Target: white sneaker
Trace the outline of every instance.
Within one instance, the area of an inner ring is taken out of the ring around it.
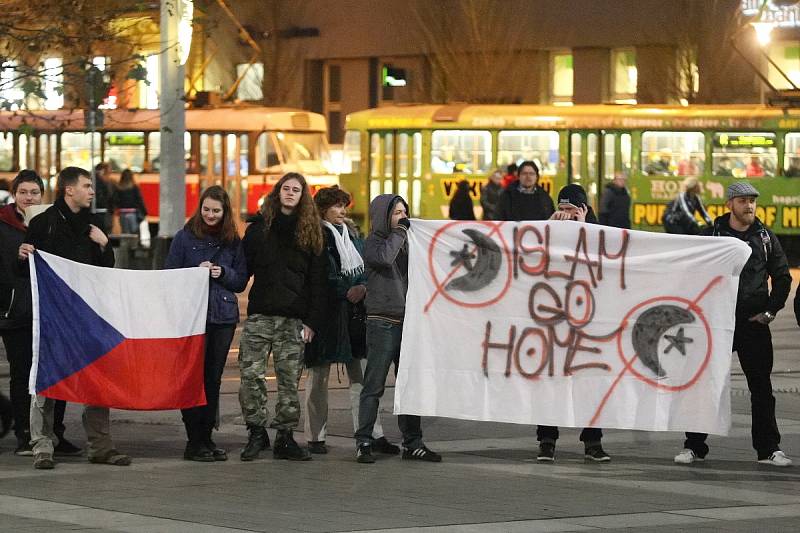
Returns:
[[[678,464],[690,464],[696,462],[703,462],[704,458],[697,456],[693,450],[687,448],[682,450],[679,454],[674,457],[674,462]]]
[[[764,459],[758,460],[758,463],[763,464],[767,464],[769,465],[783,467],[792,465],[792,460],[787,457],[782,451],[779,450],[772,453],[768,458]]]

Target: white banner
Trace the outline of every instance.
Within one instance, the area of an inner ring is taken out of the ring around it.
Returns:
[[[413,220],[409,240],[409,284],[399,370],[395,392],[395,413],[529,424],[657,430],[677,430],[727,434],[730,424],[729,376],[739,274],[751,252],[745,243],[733,238],[684,236],[632,231],[568,221],[512,222],[460,222]]]

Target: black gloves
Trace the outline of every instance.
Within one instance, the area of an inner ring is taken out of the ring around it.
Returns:
[[[403,218],[398,221],[398,225],[404,227],[407,231],[410,227],[410,220],[407,218]]]

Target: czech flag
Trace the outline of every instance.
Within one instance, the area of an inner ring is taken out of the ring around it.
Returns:
[[[31,394],[78,403],[124,409],[159,410],[193,407],[206,404],[203,384],[205,331],[209,283],[208,269],[196,268],[155,271],[137,271],[96,267],[78,263],[37,250],[29,259],[33,305],[33,361],[29,384]]]

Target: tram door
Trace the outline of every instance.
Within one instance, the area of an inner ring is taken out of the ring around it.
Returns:
[[[222,133],[204,134],[199,135],[200,175],[200,186],[201,190],[213,185],[223,186],[230,198],[234,212],[246,213],[247,185],[247,177],[249,173],[249,165],[247,156],[249,139],[247,134]]]
[[[596,213],[599,208],[600,197],[604,188],[613,178],[616,172],[620,172],[630,177],[631,167],[631,136],[629,131],[609,130],[574,131],[570,132],[570,149],[569,182],[580,184],[586,190],[589,201]]]
[[[396,194],[401,196],[408,202],[411,217],[420,216],[420,204],[422,192],[422,135],[420,131],[398,130],[390,130],[370,133],[369,184],[369,197],[370,201],[380,194]]]

